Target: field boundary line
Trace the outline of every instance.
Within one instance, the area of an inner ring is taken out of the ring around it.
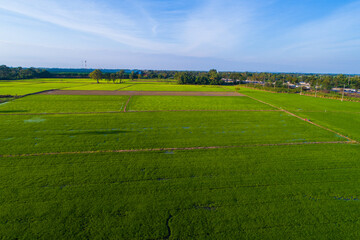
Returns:
[[[130,95],[126,103],[124,108],[124,112],[127,112],[127,108],[132,96]]]
[[[271,104],[258,99],[244,94],[242,94],[252,99],[265,104],[271,106],[284,112],[299,119],[307,122],[313,125],[318,127],[336,134],[341,137],[345,138],[346,139],[351,143],[358,143],[358,142],[340,133],[336,132],[336,131],[321,125],[310,121],[295,114],[287,110],[283,109],[282,109]]]
[[[133,84],[128,86],[122,87],[120,88],[115,90],[115,91],[119,91],[126,88],[136,85],[137,84]]]
[[[201,110],[128,110],[125,112],[132,112],[136,113],[136,112],[140,113],[145,112],[280,112],[283,110],[203,110],[199,109]],[[90,114],[114,114],[123,113],[126,111],[107,111],[105,112],[69,112],[49,113],[0,113],[0,116],[8,116],[15,115],[13,116],[21,115],[25,115],[23,116],[30,115],[74,115],[79,114],[77,115],[85,114],[83,115]]]
[[[203,150],[216,149],[227,149],[240,148],[257,147],[280,146],[303,145],[310,145],[333,144],[352,144],[355,142],[343,141],[330,141],[326,142],[303,142],[281,143],[257,144],[242,145],[236,146],[217,146],[197,147],[165,148],[141,149],[130,149],[108,150],[98,150],[88,151],[66,152],[55,152],[39,153],[17,154],[0,155],[0,158],[23,157],[32,156],[62,155],[88,154],[105,153],[121,153],[142,152],[177,151]]]
[[[246,110],[212,110],[201,109],[197,110],[131,110],[127,112],[282,112],[282,110]]]
[[[356,114],[360,114],[360,112],[344,111],[326,111],[328,110],[320,111],[312,111],[300,110],[302,111],[297,111],[295,112],[304,113],[347,113]]]
[[[69,88],[80,87],[87,86],[92,84],[94,83],[89,83],[85,84],[86,83],[76,86],[67,87],[56,89],[53,90],[67,90]]]

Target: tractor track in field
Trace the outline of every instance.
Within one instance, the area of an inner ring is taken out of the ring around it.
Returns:
[[[191,147],[169,148],[164,148],[142,149],[130,149],[108,150],[97,150],[87,151],[65,152],[56,152],[38,153],[18,154],[14,154],[0,155],[0,158],[7,158],[20,157],[35,156],[58,155],[66,155],[85,154],[108,153],[121,153],[144,152],[151,152],[174,151],[183,151],[198,150],[221,149],[243,148],[254,147],[259,147],[280,146],[303,145],[310,145],[333,144],[357,144],[356,140],[352,142],[348,141],[330,141],[326,142],[303,142],[281,143],[257,144],[244,145],[234,146],[218,146],[196,147]]]
[[[130,95],[125,105],[123,112],[127,112],[127,107],[130,101],[132,96]]]
[[[348,140],[350,144],[351,143],[358,143],[358,142],[346,136],[331,129],[321,125],[308,120],[297,115],[287,110],[283,109],[280,108],[276,106],[266,102],[250,96],[246,95],[243,94],[243,95],[248,97],[259,102],[267,105],[284,112],[301,120],[308,122],[308,123],[323,129],[336,134],[339,136],[344,138]]]
[[[5,115],[3,116],[8,116],[15,115],[13,116],[20,115],[69,115],[73,115],[80,114],[78,115],[85,114],[109,114],[130,113],[135,113],[140,112],[138,113],[149,112],[282,112],[282,110],[208,110],[204,109],[194,110],[127,110],[127,108],[122,111],[116,111],[96,112],[69,112],[49,113],[1,113],[0,111],[0,116]],[[128,102],[130,99],[129,97]]]
[[[133,86],[137,84],[133,84],[123,87],[120,88],[115,90],[116,91],[120,91],[120,90],[128,88]]]

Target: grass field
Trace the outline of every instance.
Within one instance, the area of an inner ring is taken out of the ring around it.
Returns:
[[[290,111],[296,111],[300,112],[307,111],[318,111],[323,112],[327,111],[347,112],[360,112],[360,104],[357,102],[346,102],[348,101],[340,102],[342,101],[332,99],[316,98],[309,96],[302,96],[298,94],[293,94],[281,93],[283,94],[265,92],[257,90],[249,89],[245,88],[241,88],[239,92],[273,104],[276,106],[286,109]]]
[[[174,82],[156,81],[151,81],[145,82],[140,80],[136,81],[124,80],[124,82],[120,84],[107,83],[103,81],[98,85],[94,80],[88,79],[31,79],[29,80],[4,81],[0,81],[0,95],[24,95],[53,89],[68,90],[107,90],[111,91],[118,90],[141,91],[212,91],[232,91],[229,89],[218,86],[186,85],[178,85]]]
[[[37,81],[35,82],[13,82],[10,84],[7,82],[3,83],[2,84],[0,80],[0,95],[14,95],[12,96],[19,95],[23,95],[49,90],[56,89],[60,89],[84,85],[84,83],[72,82],[71,83],[67,82],[56,82],[58,83],[50,82],[46,83]]]
[[[120,111],[124,110],[125,105],[127,100],[128,100],[128,96],[87,96],[65,95],[61,96],[53,95],[34,95],[19,99],[15,101],[9,102],[3,105],[0,105],[0,114],[9,113],[54,113],[99,112]]]
[[[133,84],[124,84],[126,83],[118,84],[92,84],[94,83],[90,84],[78,86],[66,88],[62,89],[65,90],[106,90],[113,91],[125,89],[132,85]]]
[[[0,200],[0,231],[5,238],[111,238],[134,239],[230,239],[234,238],[241,239],[344,239],[360,237],[358,211],[360,194],[357,187],[360,165],[356,155],[359,151],[359,145],[340,145],[336,148],[328,145],[254,147],[238,149],[232,149],[185,151],[174,151],[171,155],[165,152],[109,154],[88,154],[73,156],[49,156],[10,158],[0,162],[0,178],[2,182]]]
[[[228,97],[194,96],[133,96],[130,101],[128,107],[129,111],[158,110],[276,110],[276,109],[264,104],[258,102],[247,97]]]
[[[143,113],[132,113],[81,115],[10,116],[0,115],[0,128],[8,130],[2,134],[0,149],[0,154],[14,154],[50,152],[86,151],[124,149],[142,149],[213,146],[234,146],[258,144],[329,141],[346,141],[333,133],[314,126],[281,112],[225,112],[221,114],[214,112],[145,112]]]
[[[360,192],[358,187],[360,174],[360,145],[339,136],[336,132],[360,141],[359,123],[360,104],[288,94],[274,94],[241,88],[239,92],[264,102],[260,102],[245,96],[234,97],[184,96],[131,96],[112,96],[34,95],[16,99],[0,105],[0,215],[0,239],[358,239],[360,235]],[[67,80],[61,82],[49,79],[42,82],[21,81],[0,83],[0,89],[19,86],[19,91],[36,90],[38,86],[85,89],[92,86],[99,90],[110,90],[114,84],[96,84]],[[233,87],[180,86],[167,83],[149,82],[116,84],[129,87],[123,90],[170,91],[233,91]],[[278,109],[283,109],[321,125],[317,126]]]
[[[294,112],[302,117],[310,119],[312,121],[336,130],[345,135],[360,141],[360,118],[360,103],[356,102],[342,102],[338,100],[318,98],[307,96],[302,96],[294,94],[280,94],[264,92],[256,90],[248,89],[243,88],[240,92],[275,105],[276,106]]]

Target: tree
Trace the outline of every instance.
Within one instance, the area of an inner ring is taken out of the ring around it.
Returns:
[[[208,74],[209,74],[210,84],[213,85],[220,85],[221,83],[221,78],[217,71],[218,70],[212,69],[211,69]]]
[[[122,83],[122,78],[123,80],[125,71],[123,70],[121,70],[117,72],[117,76],[119,80],[119,83]]]
[[[326,91],[327,90],[331,90],[332,86],[332,80],[331,82],[332,78],[329,76],[325,76],[323,79],[322,83]]]
[[[129,78],[133,81],[135,77],[135,73],[136,72],[132,71],[129,76]]]
[[[105,73],[104,72],[103,77],[108,83],[111,79],[111,77],[110,73]]]
[[[96,80],[98,84],[99,82],[99,80],[102,79],[102,74],[101,70],[97,69],[95,70],[89,74],[89,77],[92,79]]]
[[[110,76],[110,78],[113,82],[115,84],[117,78],[117,74],[115,73],[111,73]]]

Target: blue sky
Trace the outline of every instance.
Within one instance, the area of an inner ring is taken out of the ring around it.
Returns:
[[[360,1],[334,0],[306,0],[296,1],[274,0],[190,0],[30,0],[0,0],[0,63],[12,66],[20,66],[81,68],[85,59],[91,68],[169,69],[178,70],[207,70],[214,68],[224,71],[314,72],[327,73],[360,73]]]

